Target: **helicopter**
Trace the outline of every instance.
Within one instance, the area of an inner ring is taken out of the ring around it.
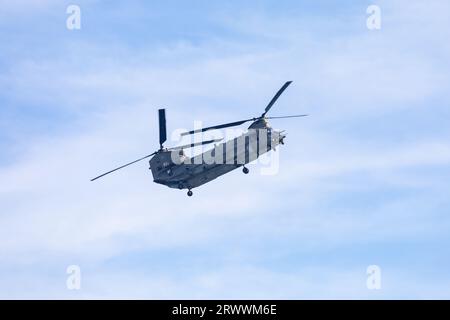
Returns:
[[[102,174],[92,179],[94,181],[106,175],[148,158],[151,172],[155,183],[161,184],[171,188],[186,189],[189,197],[193,195],[192,189],[209,182],[239,167],[243,167],[243,173],[248,175],[249,169],[245,166],[265,153],[275,149],[280,144],[284,144],[285,132],[272,129],[268,121],[270,119],[294,118],[307,116],[307,114],[269,117],[265,116],[292,81],[287,81],[278,91],[265,108],[263,113],[259,116],[223,124],[182,132],[181,136],[191,135],[208,131],[238,126],[248,122],[252,122],[247,131],[241,135],[224,143],[217,144],[211,149],[193,157],[189,157],[184,153],[185,149],[218,142],[224,139],[214,139],[168,148],[163,145],[167,141],[166,118],[165,109],[158,109],[159,129],[159,140],[160,148],[152,153]]]

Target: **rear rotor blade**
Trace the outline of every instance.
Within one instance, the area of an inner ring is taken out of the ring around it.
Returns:
[[[181,133],[181,136],[197,133],[215,129],[220,129],[230,127],[237,126],[249,121],[256,120],[256,118],[253,118],[249,119],[233,122],[219,125],[203,128],[190,131]]]
[[[266,107],[264,113],[260,116],[263,117],[264,117],[284,91],[292,82],[293,81],[287,81],[279,90],[272,99]]]
[[[157,153],[158,152],[155,152],[151,154],[136,160],[121,166],[105,173],[90,180],[93,181],[106,175],[116,171],[123,168],[140,161],[152,156],[153,155]]]
[[[209,140],[195,143],[189,144],[184,145],[171,148],[168,149],[170,150],[177,150],[194,147],[199,145],[203,145],[211,143],[216,142],[223,140],[224,139],[212,139],[214,140]]]
[[[159,139],[160,147],[162,150],[163,146],[163,143],[167,140],[166,127],[166,122],[165,109],[160,109],[158,110],[159,120]]]
[[[307,114],[304,114],[300,115],[296,115],[282,116],[266,117],[266,119],[276,119],[291,118],[295,118],[308,116]]]

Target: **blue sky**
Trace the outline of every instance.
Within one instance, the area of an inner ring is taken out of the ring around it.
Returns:
[[[255,2],[223,1],[95,1],[0,1],[0,298],[284,298],[288,299],[331,298],[450,298],[450,253],[449,182],[450,175],[449,82],[450,26],[448,1],[261,1]],[[281,167],[276,175],[260,175],[260,164],[251,165],[249,176],[238,170],[194,190],[194,197],[153,183],[145,161],[91,184],[88,180],[99,173],[154,151],[157,146],[157,108],[167,107],[169,133],[178,128],[191,128],[196,119],[210,125],[259,115],[278,88],[287,80],[294,81],[271,111],[271,115],[309,113],[308,119],[273,121],[273,127],[288,130],[286,144],[277,151]],[[377,264],[382,270],[382,290],[366,289],[366,267]],[[73,3],[81,7],[81,30],[66,30],[66,7]],[[382,16],[381,30],[366,29],[366,8],[371,4],[380,5]],[[81,266],[81,290],[66,289],[66,267],[73,264]]]

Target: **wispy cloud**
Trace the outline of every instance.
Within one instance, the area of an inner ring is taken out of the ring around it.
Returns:
[[[203,7],[216,19],[200,19],[198,30],[190,35],[170,31],[166,39],[138,45],[131,41],[148,32],[147,18],[154,23],[152,29],[164,26],[164,22],[142,14],[134,26],[121,26],[134,33],[114,31],[115,4],[110,6],[100,21],[110,23],[108,28],[90,18],[77,35],[61,29],[53,39],[41,39],[49,48],[26,41],[30,53],[11,54],[16,42],[4,43],[0,76],[2,107],[0,173],[0,263],[1,297],[23,297],[276,298],[357,298],[448,297],[448,290],[442,285],[449,262],[442,249],[448,245],[448,165],[450,161],[449,130],[445,123],[447,117],[449,64],[445,58],[449,48],[439,32],[449,30],[445,16],[447,2],[380,2],[383,12],[383,29],[376,33],[365,29],[365,7],[311,8],[292,3],[293,12],[270,10],[270,3],[257,8],[243,8],[238,15],[229,16],[227,8]],[[88,179],[101,171],[153,151],[157,146],[156,109],[167,106],[169,129],[191,127],[195,119],[208,125],[258,115],[281,83],[286,80],[295,81],[271,113],[311,113],[308,119],[272,123],[289,132],[286,146],[280,148],[280,173],[274,176],[260,176],[258,167],[250,166],[251,174],[244,177],[238,170],[195,191],[194,197],[153,184],[146,162],[92,184]],[[378,295],[365,289],[365,268],[372,263],[380,263],[389,282]],[[65,268],[70,264],[81,264],[84,276],[82,292],[75,293],[65,290]],[[122,13],[122,21],[133,19],[134,10],[155,10],[137,2]],[[412,287],[404,284],[426,273],[428,267],[436,274]],[[422,254],[432,257],[429,265],[411,265],[411,260]],[[89,19],[102,5],[80,4]],[[19,38],[31,38],[34,31],[20,29]],[[197,31],[210,27],[214,30],[200,36]],[[407,259],[395,258],[400,251],[407,255]],[[44,18],[46,14],[38,10],[32,14]],[[189,17],[172,14],[172,18],[185,19]],[[45,13],[55,14],[50,4]],[[425,246],[437,248],[433,255]],[[106,41],[108,35],[114,34],[114,41]],[[100,28],[94,32],[87,22]],[[409,277],[401,276],[406,267]],[[305,11],[298,19],[294,14]],[[15,21],[7,22],[12,29]]]

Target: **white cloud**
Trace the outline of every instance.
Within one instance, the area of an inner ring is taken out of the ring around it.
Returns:
[[[218,271],[202,270],[178,284],[171,273],[132,275],[117,270],[101,272],[106,260],[142,250],[192,249],[242,240],[244,254],[251,254],[252,245],[243,241],[248,233],[258,241],[293,241],[300,252],[328,250],[356,242],[376,243],[445,234],[449,227],[448,221],[435,222],[437,213],[424,215],[445,202],[435,191],[436,183],[448,190],[447,184],[404,171],[448,167],[450,151],[446,136],[406,144],[381,137],[377,147],[365,143],[353,132],[337,136],[331,127],[328,133],[320,133],[331,120],[349,121],[381,113],[424,108],[428,98],[448,99],[448,65],[432,58],[448,49],[447,45],[421,51],[417,47],[423,37],[437,39],[434,31],[449,25],[445,20],[435,18],[438,6],[425,11],[417,3],[405,9],[385,4],[386,22],[378,35],[365,30],[337,37],[309,33],[306,24],[264,17],[230,22],[239,31],[270,38],[274,43],[249,44],[219,39],[198,46],[185,42],[167,46],[148,54],[125,47],[118,54],[109,54],[111,47],[100,48],[94,43],[75,42],[60,56],[43,60],[34,58],[14,62],[0,80],[9,90],[1,95],[32,106],[47,104],[49,109],[75,114],[78,118],[59,134],[18,141],[26,149],[13,163],[0,168],[0,197],[2,205],[0,220],[0,260],[5,267],[38,265],[44,268],[73,259],[95,269],[96,275],[82,294],[88,297],[129,296],[170,298],[251,297],[257,289],[261,298],[322,297],[349,297],[373,297],[358,287],[360,271],[331,270],[284,272],[259,266],[257,261],[239,266],[222,264]],[[296,81],[278,103],[273,113],[310,112],[315,115],[302,127],[296,122],[275,123],[289,129],[287,145],[281,148],[282,168],[278,176],[242,175],[236,171],[194,191],[194,197],[154,184],[145,162],[93,183],[88,180],[98,173],[151,152],[157,147],[156,109],[162,105],[168,108],[169,128],[190,127],[190,121],[201,117],[205,124],[227,121],[258,115],[281,83],[287,79]],[[368,207],[333,204],[326,196],[347,196],[364,188],[368,192],[380,186],[412,188],[429,187],[431,191],[418,198],[400,195]],[[424,28],[417,40],[394,19],[409,23],[412,12],[421,9],[423,21],[433,21],[433,28]],[[61,291],[50,292],[59,282],[49,275],[29,286],[30,292],[19,292],[13,280],[7,286],[18,296],[41,296],[33,288],[42,286],[49,289],[48,296],[60,295]],[[33,270],[15,274],[27,281]],[[223,47],[233,49],[230,54],[222,54]],[[408,295],[395,288],[394,296]],[[237,292],[227,291],[230,282]],[[360,182],[350,179],[361,174]],[[116,283],[109,283],[109,278],[118,278]],[[294,250],[289,245],[284,253]]]

